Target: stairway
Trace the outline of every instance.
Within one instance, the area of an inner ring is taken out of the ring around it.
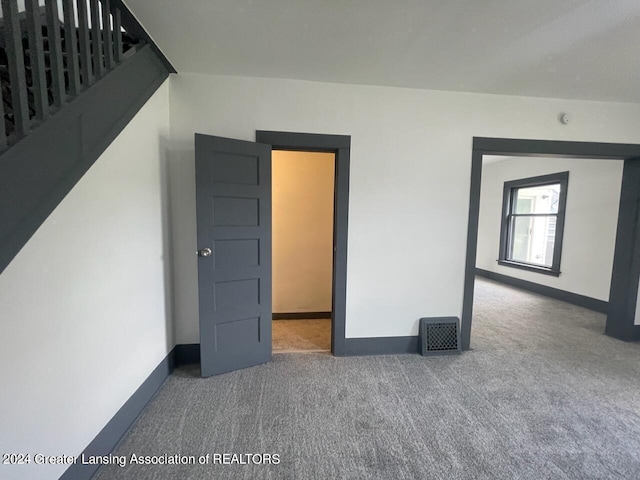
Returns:
[[[12,104],[12,95],[7,52],[4,40],[4,33],[0,27],[0,82],[2,90],[2,96],[6,135],[9,139],[15,131],[15,125]],[[22,34],[22,42],[27,92],[29,116],[32,120],[35,116],[35,101],[33,79],[32,58],[26,28],[21,28]],[[52,87],[52,75],[49,28],[46,21],[45,7],[40,8],[44,56],[45,60],[45,72],[47,87],[47,99],[50,106],[54,106],[54,97]],[[123,30],[122,35],[123,53],[126,57],[139,42]],[[65,91],[70,92],[70,82],[67,56],[64,54],[63,61]],[[62,22],[59,29],[60,33],[62,51],[67,52],[64,24]],[[80,52],[80,44],[77,26],[74,26],[76,42],[76,52]],[[21,14],[21,25],[25,24],[24,13]],[[80,83],[86,83],[80,71]],[[90,45],[90,52],[93,59],[93,49]],[[96,68],[92,61],[92,69]]]
[[[0,274],[37,229],[87,171],[174,69],[121,0],[0,0],[0,83],[2,98],[0,105]]]

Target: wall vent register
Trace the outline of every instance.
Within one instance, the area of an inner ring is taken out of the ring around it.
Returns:
[[[451,354],[456,354],[461,352],[459,320],[457,317],[438,317],[434,318],[420,318],[419,331],[421,354],[424,356]]]

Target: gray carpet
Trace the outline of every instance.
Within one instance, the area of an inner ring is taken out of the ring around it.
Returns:
[[[318,354],[284,354],[275,356],[272,363],[208,379],[200,379],[196,367],[176,370],[117,449],[115,455],[138,455],[230,453],[278,453],[280,465],[112,466],[102,468],[96,479],[605,479],[640,479],[640,345],[603,337],[604,315],[479,279],[476,289],[477,300],[471,352],[458,356],[424,358],[417,355],[341,358]]]

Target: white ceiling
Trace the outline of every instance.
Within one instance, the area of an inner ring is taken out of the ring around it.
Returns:
[[[640,102],[640,0],[178,0],[124,0],[179,72],[299,79],[332,82],[562,98],[630,102]]]

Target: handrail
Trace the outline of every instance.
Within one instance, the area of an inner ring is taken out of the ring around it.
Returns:
[[[0,26],[0,82],[2,89],[0,99],[0,153],[26,136],[30,131],[111,71],[116,68],[142,44],[143,40],[134,38],[123,28],[121,6],[112,0],[31,0],[0,0],[1,11]]]

